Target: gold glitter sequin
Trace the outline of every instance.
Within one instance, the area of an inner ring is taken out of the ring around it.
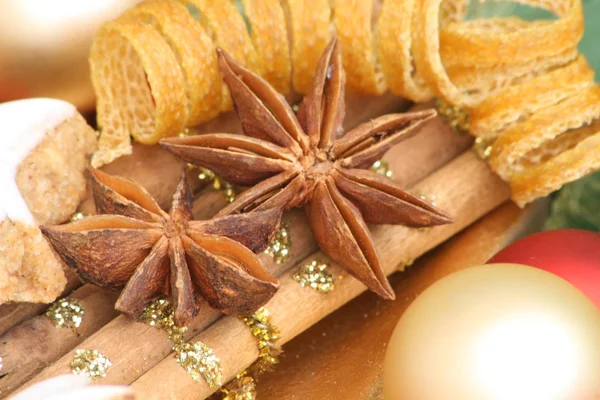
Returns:
[[[455,132],[462,133],[468,133],[470,129],[470,120],[468,112],[465,109],[453,106],[440,99],[435,99],[435,107],[440,115],[444,117]]]
[[[266,308],[262,307],[254,313],[246,316],[241,317],[245,323],[250,329],[251,333],[257,338],[259,354],[257,361],[222,388],[210,399],[219,400],[256,400],[257,395],[256,391],[255,378],[268,371],[272,370],[278,359],[282,351],[274,343],[279,340],[279,330],[271,324],[270,314]]]
[[[212,183],[213,188],[216,190],[222,191],[224,195],[227,202],[231,204],[240,191],[238,187],[224,180],[218,176],[212,171],[206,168],[200,167],[199,166],[198,171],[199,171],[198,178],[201,182],[208,184]]]
[[[436,204],[437,196],[435,195],[428,195],[419,194],[419,196],[422,200],[426,201],[435,206]]]
[[[267,248],[264,252],[272,257],[277,264],[281,264],[285,262],[290,254],[290,250],[292,242],[287,224],[282,223],[279,228],[274,237]]]
[[[244,371],[236,376],[237,377],[220,390],[222,397],[219,398],[222,400],[256,400],[257,396],[255,380]]]
[[[481,137],[477,137],[473,145],[473,149],[478,156],[484,160],[488,160],[492,152],[493,147],[492,146],[494,141],[489,139],[485,139]]]
[[[200,341],[195,343],[182,343],[174,347],[176,358],[176,362],[189,373],[193,380],[198,381],[203,377],[210,387],[217,387],[222,385],[222,372],[219,358],[215,356],[213,350]]]
[[[83,219],[86,215],[81,212],[76,212],[70,217],[69,221],[72,222],[74,222]]]
[[[399,262],[396,268],[399,271],[403,271],[408,267],[409,267],[414,263],[414,259],[406,259],[400,262]]]
[[[205,183],[209,183],[213,181],[216,177],[216,176],[213,171],[210,170],[206,168],[200,167],[198,169],[198,178],[201,182]]]
[[[372,171],[379,174],[391,179],[393,176],[393,172],[390,170],[388,162],[382,159],[373,163],[373,164],[370,169]]]
[[[191,132],[190,132],[189,128],[185,128],[185,129],[177,135],[180,137],[184,137],[189,136]]]
[[[309,287],[321,293],[328,293],[334,289],[335,278],[328,270],[328,264],[319,262],[314,259],[311,263],[300,266],[292,275],[292,278],[296,281],[303,287]]]
[[[172,305],[166,300],[160,299],[162,300],[156,300],[150,303],[144,310],[138,319],[138,321],[159,329],[164,330],[167,334],[170,340],[175,343],[179,343],[183,341],[183,337],[188,327],[179,327],[175,325],[174,318],[174,311]]]
[[[72,330],[79,328],[82,322],[84,313],[84,309],[80,301],[74,298],[65,298],[56,301],[48,308],[45,314],[48,319],[57,327],[64,328],[68,328]]]
[[[108,370],[112,364],[108,358],[96,350],[77,350],[74,358],[71,364],[71,371],[75,374],[89,377],[92,380],[96,380],[102,377],[105,377]]]
[[[245,323],[250,329],[251,333],[257,338],[259,354],[257,361],[250,367],[250,371],[256,376],[263,374],[265,372],[272,370],[274,365],[278,363],[279,356],[282,351],[275,344],[280,338],[278,329],[271,324],[270,314],[266,308],[262,307],[252,314],[241,317]]]
[[[172,305],[166,300],[162,299],[154,301],[147,306],[138,319],[138,321],[166,332],[169,338],[174,344],[173,349],[175,353],[176,362],[180,364],[191,376],[194,380],[198,381],[203,377],[211,388],[221,386],[222,382],[222,374],[220,364],[220,359],[216,357],[211,349],[201,342],[191,343],[184,342],[184,335],[188,327],[179,327],[175,325],[174,318],[174,311]]]

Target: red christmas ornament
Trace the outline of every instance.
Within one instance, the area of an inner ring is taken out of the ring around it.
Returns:
[[[542,269],[563,278],[589,297],[596,306],[600,309],[600,234],[594,232],[574,229],[561,229],[537,233],[521,239],[509,245],[490,259],[487,263],[515,263],[527,265]]]

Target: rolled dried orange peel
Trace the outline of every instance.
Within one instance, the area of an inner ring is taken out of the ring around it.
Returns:
[[[101,28],[91,49],[92,79],[98,98],[98,122],[102,128],[98,151],[94,155],[92,161],[93,165],[101,165],[131,151],[129,135],[133,136],[138,142],[150,144],[156,143],[159,139],[184,129],[188,114],[185,78],[169,45],[160,33],[150,26],[127,17],[108,23]]]
[[[569,157],[578,157],[593,144],[596,131],[590,123],[598,117],[598,89],[593,83],[593,72],[583,57],[577,55],[577,45],[583,31],[581,0],[516,0],[520,3],[545,9],[557,15],[555,20],[529,22],[513,17],[465,21],[468,0],[386,0],[382,3],[358,0],[239,0],[238,7],[231,0],[145,0],[116,21],[106,24],[96,36],[91,55],[92,75],[98,98],[98,121],[102,130],[99,152],[94,156],[93,165],[99,166],[131,151],[130,136],[143,143],[155,143],[162,137],[176,135],[186,128],[206,121],[231,108],[230,96],[222,81],[216,60],[216,48],[221,47],[239,61],[261,75],[284,94],[291,86],[297,92],[306,93],[311,83],[319,55],[334,34],[339,38],[350,90],[375,96],[387,90],[415,101],[425,101],[437,96],[453,107],[464,108],[470,115],[470,132],[490,144],[490,165],[511,184],[516,201],[523,204],[588,171],[577,163],[568,164]]]
[[[470,111],[470,132],[478,137],[493,138],[516,121],[528,118],[534,113],[553,105],[593,85],[594,73],[583,56],[579,56],[575,61],[565,66],[560,67],[517,85],[513,86],[498,94],[490,96]]]

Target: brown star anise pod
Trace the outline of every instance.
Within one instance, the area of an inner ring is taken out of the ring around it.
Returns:
[[[281,209],[253,212],[246,214],[225,216],[205,221],[194,221],[191,214],[192,198],[187,180],[184,173],[175,191],[169,213],[163,211],[145,189],[131,181],[91,169],[90,176],[97,211],[105,215],[92,216],[66,225],[41,227],[42,231],[61,258],[86,281],[105,288],[116,289],[124,288],[116,303],[115,309],[137,317],[150,301],[165,296],[173,297],[175,312],[175,322],[179,325],[187,325],[199,310],[199,297],[204,298],[211,306],[224,312],[245,314],[255,311],[272,297],[278,288],[278,282],[264,270],[254,251],[261,251],[266,248],[280,221]]]
[[[167,139],[160,141],[163,146],[184,160],[210,169],[227,181],[237,185],[254,185],[218,214],[223,215],[282,206],[286,208],[304,206],[313,232],[321,249],[376,293],[385,298],[395,298],[381,266],[367,224],[398,224],[421,227],[450,223],[452,218],[428,203],[404,190],[391,180],[367,169],[393,145],[418,133],[422,126],[436,115],[435,110],[385,115],[363,124],[343,135],[344,101],[344,75],[339,47],[335,38],[322,55],[314,77],[312,91],[304,98],[297,117],[283,97],[264,80],[240,65],[221,49],[218,54],[222,74],[229,88],[246,136],[220,133]]]

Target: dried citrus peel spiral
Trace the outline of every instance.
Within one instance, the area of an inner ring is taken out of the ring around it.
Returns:
[[[217,116],[219,112],[221,89],[219,84],[220,74],[217,66],[214,45],[200,25],[196,22],[185,6],[179,3],[167,0],[154,0],[140,3],[126,14],[145,21],[161,33],[177,57],[185,76],[189,113],[186,125],[196,125],[209,120]]]
[[[557,20],[524,21],[515,17],[507,18],[495,18],[452,23],[446,26],[440,34],[440,55],[446,66],[461,64],[466,65],[477,65],[483,67],[496,65],[500,59],[504,64],[521,64],[538,59],[551,56],[576,47],[583,34],[583,18],[581,0],[553,1],[519,0],[518,3],[539,7],[547,10],[558,16]]]
[[[564,184],[575,180],[592,172],[600,169],[600,134],[600,129],[592,135],[579,142],[572,148],[560,154],[548,161],[537,165],[528,169],[527,171],[511,180],[510,184],[512,192],[512,198],[518,205],[523,206],[539,197],[544,196],[558,189]]]
[[[518,2],[543,8],[557,14],[558,20],[528,22],[512,17],[464,22],[467,0],[386,0],[381,6],[378,20],[374,18],[381,4],[356,0],[239,0],[240,11],[230,0],[147,0],[134,10],[102,29],[92,49],[92,73],[98,96],[99,121],[104,130],[94,162],[99,165],[131,151],[129,133],[144,143],[154,143],[163,136],[177,134],[185,127],[200,123],[231,107],[230,97],[217,68],[215,50],[217,46],[223,48],[241,62],[262,75],[284,94],[291,84],[297,92],[305,93],[309,88],[319,55],[334,34],[339,37],[350,88],[361,93],[380,94],[388,87],[392,92],[417,101],[429,100],[435,93],[450,105],[466,108],[471,116],[471,132],[486,141],[498,139],[490,151],[490,164],[514,187],[516,200],[523,204],[588,170],[577,163],[568,163],[568,157],[578,156],[595,132],[595,125],[585,125],[598,116],[591,69],[582,57],[577,58],[576,46],[583,30],[580,0],[523,0]],[[131,25],[140,25],[140,31],[155,30],[144,43],[134,40]],[[160,64],[152,56],[157,49],[161,55]],[[536,174],[555,174],[538,178]]]
[[[293,67],[292,76],[293,88],[300,93],[308,93],[312,84],[312,78],[316,69],[319,58],[332,37],[331,10],[328,0],[287,0],[285,4],[286,8],[288,27],[291,32],[291,58]]]
[[[413,39],[412,34],[417,2],[421,0],[386,0],[383,5],[378,25],[378,58],[391,92],[416,101],[422,101],[429,100],[434,94],[413,64]]]
[[[131,152],[130,135],[142,143],[156,143],[160,138],[178,133],[183,129],[187,120],[187,98],[183,73],[171,49],[160,33],[148,25],[124,18],[107,24],[100,29],[91,51],[91,60],[102,59],[102,63],[92,67],[92,80],[100,99],[99,104],[98,122],[101,129],[98,152],[93,155],[92,165],[102,165],[120,156]],[[116,119],[122,123],[115,125]]]
[[[241,0],[241,3],[244,8],[244,13],[247,17],[251,27],[251,38],[255,49],[257,49],[257,55],[261,60],[263,70],[262,75],[265,79],[271,83],[275,89],[281,93],[288,93],[290,88],[291,62],[290,64],[288,34],[285,19],[285,15],[283,9],[279,0]]]
[[[180,2],[195,7],[198,13],[198,20],[217,46],[225,50],[237,60],[244,65],[260,74],[262,73],[262,64],[253,45],[244,20],[233,2],[226,0],[179,0]],[[227,111],[232,109],[232,102],[227,87],[219,77],[219,82],[221,83],[222,93],[221,111]],[[216,59],[216,52],[211,56]]]
[[[358,0],[333,0],[335,29],[342,52],[343,65],[346,72],[347,85],[350,90],[367,95],[379,95],[387,91],[387,85],[379,64],[375,56],[373,30],[371,24],[374,4],[370,1]]]
[[[526,64],[510,65],[501,64],[491,67],[485,68],[481,68],[477,66],[471,66],[457,65],[447,68],[447,72],[452,82],[462,90],[468,93],[476,93],[483,103],[489,98],[509,87],[529,80],[539,75],[544,74],[559,66],[567,65],[577,57],[578,53],[575,48],[559,54],[537,60]],[[480,103],[475,107],[479,107]]]
[[[544,7],[557,13],[561,18],[556,21],[523,22],[515,18],[480,20],[448,24],[440,33],[439,14],[442,0],[422,0],[417,3],[417,13],[420,23],[415,25],[413,33],[414,58],[417,69],[439,97],[452,104],[463,107],[473,107],[490,94],[482,90],[472,93],[456,85],[449,77],[446,67],[458,65],[463,67],[480,66],[484,68],[501,65],[524,65],[541,58],[554,57],[575,48],[582,32],[581,4],[579,0],[567,0],[560,2],[529,1],[523,0],[520,3]],[[470,56],[457,56],[458,53]]]
[[[600,117],[600,86],[593,85],[574,96],[541,110],[522,122],[516,124],[501,135],[494,144],[490,160],[491,167],[502,177],[506,180],[510,180],[511,176],[523,169],[523,163],[528,153],[532,152],[537,149],[536,158],[542,160],[548,157],[538,149],[543,149],[547,142],[551,142],[561,135],[569,135],[568,131],[590,124],[594,120]],[[561,153],[564,149],[556,146],[552,146],[552,153]],[[528,164],[535,164],[537,160],[534,160]]]
[[[579,56],[575,61],[563,67],[558,68],[517,85],[511,86],[503,91],[489,97],[470,111],[470,132],[478,137],[491,138],[496,136],[511,124],[529,117],[534,113],[568,98],[593,85],[594,73],[583,56]]]

